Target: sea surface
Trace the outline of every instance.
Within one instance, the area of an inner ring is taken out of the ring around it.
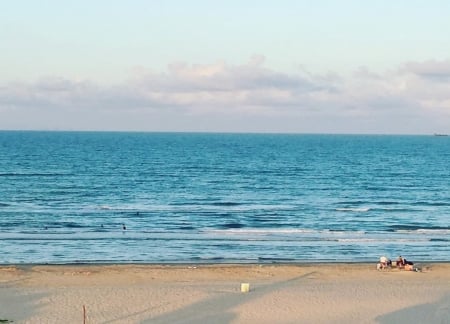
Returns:
[[[412,261],[450,261],[450,136],[391,136],[177,133],[53,132],[2,131],[0,138],[0,264],[30,263],[236,263],[347,262],[376,262],[382,254],[394,259],[400,254]]]

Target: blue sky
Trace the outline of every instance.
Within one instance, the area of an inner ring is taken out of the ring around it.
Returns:
[[[0,10],[0,129],[69,129],[94,130],[185,131],[291,132],[308,133],[388,133],[424,134],[436,132],[450,133],[450,1],[356,1],[349,0],[287,1],[146,1],[142,0],[116,1],[33,1],[17,0],[1,2]]]

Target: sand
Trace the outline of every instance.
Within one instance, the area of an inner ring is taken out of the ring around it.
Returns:
[[[83,323],[84,319],[88,323],[324,323],[450,323],[450,264],[446,263],[424,264],[422,272],[402,271],[397,269],[378,271],[375,264],[225,265],[80,265],[0,266],[0,319],[7,319],[19,323]],[[241,293],[241,283],[250,283],[249,293]],[[84,318],[83,305],[87,313]]]

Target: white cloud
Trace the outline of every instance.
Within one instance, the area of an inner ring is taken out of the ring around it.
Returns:
[[[88,81],[79,81],[56,77],[50,77],[27,83],[6,83],[0,86],[0,129],[18,128],[126,129],[147,130],[191,130],[246,131],[351,132],[449,132],[445,125],[450,125],[450,61],[410,62],[399,68],[382,74],[371,73],[367,68],[361,68],[347,79],[332,73],[325,75],[316,75],[303,71],[288,74],[275,71],[264,66],[264,56],[254,56],[248,63],[241,65],[230,65],[223,61],[212,64],[200,64],[174,63],[169,65],[166,73],[157,73],[141,68],[135,68],[130,79],[114,86],[104,86]]]

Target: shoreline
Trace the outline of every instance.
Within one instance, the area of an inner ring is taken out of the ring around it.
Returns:
[[[376,263],[233,264],[136,264],[14,265],[0,266],[0,319],[7,319],[19,323],[83,323],[82,308],[87,309],[87,323],[196,323],[200,322],[229,323],[286,323],[305,322],[324,323],[335,322],[358,323],[410,323],[412,319],[433,323],[450,317],[450,262],[440,263],[426,263],[422,273],[396,269],[376,270]],[[240,291],[241,283],[249,283],[250,290],[247,294]]]
[[[307,260],[303,261],[281,262],[213,262],[215,261],[207,262],[78,262],[56,263],[0,263],[0,268],[4,267],[15,266],[19,267],[24,266],[28,267],[33,266],[92,266],[124,265],[149,266],[163,266],[168,265],[168,266],[211,265],[223,266],[233,265],[237,266],[241,265],[243,266],[266,265],[294,266],[311,265],[324,266],[328,265],[341,264],[358,265],[360,264],[375,265],[379,262],[378,260],[366,261],[316,261]],[[414,264],[450,264],[450,260],[426,260],[414,261],[413,259]],[[395,263],[396,259],[392,259],[392,262]]]

